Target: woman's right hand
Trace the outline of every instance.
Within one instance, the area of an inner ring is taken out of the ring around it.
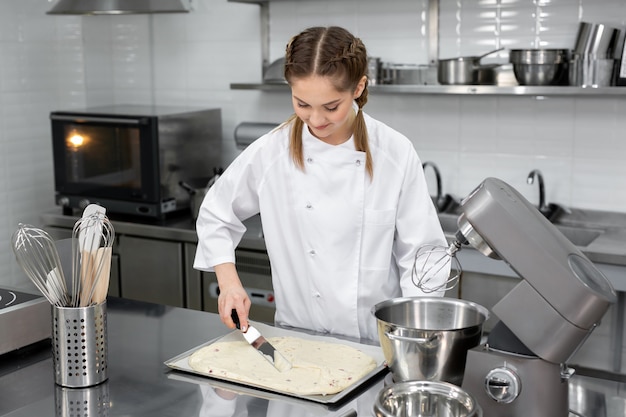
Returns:
[[[217,278],[220,291],[218,298],[218,309],[221,321],[229,328],[235,328],[236,326],[232,319],[232,309],[236,310],[239,318],[241,330],[244,332],[248,329],[248,317],[251,304],[251,300],[243,287],[239,278],[234,263],[226,263],[214,266],[214,268]]]

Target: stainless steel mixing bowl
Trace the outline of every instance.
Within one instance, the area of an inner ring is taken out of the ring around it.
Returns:
[[[460,386],[463,380],[467,351],[479,345],[482,337],[482,327],[489,314],[486,308],[475,303],[458,299],[438,297],[408,297],[391,299],[377,304],[372,311],[377,320],[379,340],[386,361],[396,382],[415,380],[443,381],[452,383]]]
[[[374,405],[374,413],[376,417],[403,417],[407,416],[416,417],[482,417],[482,409],[474,398],[464,390],[452,384],[434,381],[408,381],[391,385],[384,388],[377,395]]]
[[[513,70],[517,80],[520,85],[538,86],[553,85],[562,85],[567,83],[568,71],[569,51],[566,49],[514,49],[510,51],[509,58],[510,63],[513,64]]]

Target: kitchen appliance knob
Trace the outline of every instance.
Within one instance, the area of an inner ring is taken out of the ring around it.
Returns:
[[[68,197],[64,196],[63,197],[59,197],[57,201],[57,204],[62,207],[69,207],[70,205],[70,200]]]
[[[88,199],[81,199],[78,204],[80,209],[80,210],[84,210],[87,206],[91,204],[90,200]]]
[[[503,367],[499,367],[491,370],[487,375],[485,379],[485,389],[488,396],[499,403],[508,404],[514,401],[519,396],[521,389],[521,382],[517,374],[511,369]]]

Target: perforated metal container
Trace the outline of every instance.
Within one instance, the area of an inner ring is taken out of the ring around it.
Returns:
[[[74,308],[70,307],[52,307],[52,345],[55,380],[57,384],[66,387],[79,388],[92,386],[104,382],[108,377],[107,367],[108,363],[107,323],[106,302],[94,306]]]
[[[55,391],[55,405],[57,417],[109,417],[110,401],[108,381],[98,385],[86,388],[68,388],[57,385]]]

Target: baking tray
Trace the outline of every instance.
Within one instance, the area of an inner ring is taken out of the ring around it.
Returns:
[[[388,370],[381,348],[377,346],[363,344],[328,336],[320,336],[271,326],[256,322],[251,324],[259,330],[266,338],[277,337],[294,337],[331,343],[341,344],[355,348],[371,356],[376,362],[378,366],[348,387],[338,393],[325,395],[299,395],[278,390],[273,390],[261,385],[237,381],[224,377],[200,372],[195,370],[188,365],[188,358],[197,350],[217,342],[240,341],[244,339],[240,331],[235,330],[225,335],[204,343],[166,361],[165,365],[172,369],[204,377],[213,380],[221,381],[240,386],[246,387],[323,404],[336,404],[375,378]]]

